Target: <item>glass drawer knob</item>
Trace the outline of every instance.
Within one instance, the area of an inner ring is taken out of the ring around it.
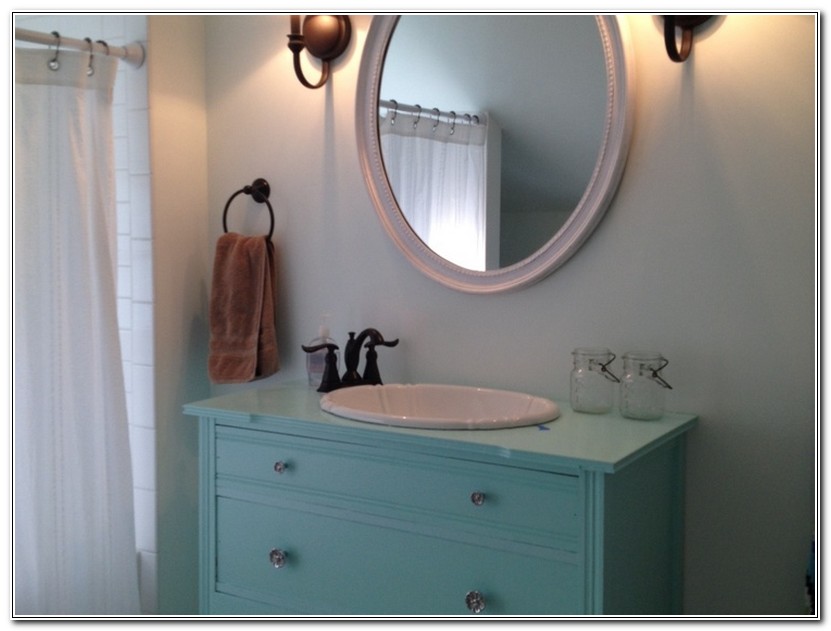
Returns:
[[[282,474],[288,467],[288,466],[285,462],[281,461],[277,461],[274,465],[274,471],[278,474]]]
[[[484,597],[479,591],[471,591],[466,594],[465,601],[466,606],[472,613],[477,614],[484,610],[486,605]]]
[[[471,493],[470,499],[472,503],[477,506],[481,506],[485,500],[485,493],[478,491]]]
[[[269,554],[269,560],[273,567],[277,569],[283,568],[286,563],[287,555],[285,551],[278,549],[272,549]]]

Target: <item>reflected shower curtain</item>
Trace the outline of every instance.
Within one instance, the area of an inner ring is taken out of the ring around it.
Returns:
[[[14,563],[13,594],[15,615],[106,615],[139,613],[138,573],[135,543],[129,439],[116,310],[115,207],[111,102],[117,59],[94,56],[94,75],[87,77],[88,55],[60,50],[58,71],[48,69],[55,50],[18,49],[15,56],[14,361]]]
[[[486,175],[485,166],[487,129],[485,124],[469,124],[460,115],[455,125],[443,120],[438,124],[425,113],[420,117],[401,111],[388,110],[380,125],[381,147],[388,176],[399,205],[416,234],[436,253],[459,266],[475,270],[486,270]]]

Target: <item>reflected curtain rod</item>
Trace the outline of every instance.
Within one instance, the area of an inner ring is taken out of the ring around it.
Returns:
[[[464,112],[460,113],[439,111],[438,108],[429,109],[411,105],[399,103],[392,100],[379,99],[379,105],[389,111],[394,111],[414,115],[419,115],[425,118],[436,121],[444,120],[449,123],[468,124],[472,123],[475,124],[483,123],[481,114],[472,114]]]
[[[142,44],[135,42],[122,46],[106,45],[99,42],[92,43],[92,53],[97,54],[104,54],[122,59],[133,67],[138,68],[142,66],[145,60],[145,50]],[[53,46],[58,45],[58,38],[51,34],[15,27],[15,39],[31,43]],[[90,45],[86,40],[60,36],[59,49],[70,48],[86,52],[90,52]]]

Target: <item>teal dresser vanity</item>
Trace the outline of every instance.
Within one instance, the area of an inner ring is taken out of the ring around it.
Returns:
[[[204,615],[496,615],[675,614],[681,609],[684,453],[684,435],[697,422],[693,415],[668,414],[659,421],[633,421],[617,415],[579,415],[563,404],[560,418],[544,425],[502,430],[458,431],[397,428],[350,421],[320,411],[319,394],[304,385],[287,385],[241,392],[189,404],[186,413],[200,418],[200,609]]]

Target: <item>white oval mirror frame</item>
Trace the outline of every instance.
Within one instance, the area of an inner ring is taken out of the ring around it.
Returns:
[[[359,155],[362,169],[374,206],[385,229],[396,245],[416,268],[429,277],[446,286],[467,293],[487,294],[512,291],[537,282],[565,263],[576,252],[602,219],[616,191],[624,169],[633,126],[633,72],[628,33],[622,20],[615,16],[596,16],[599,33],[605,53],[607,78],[607,104],[605,126],[598,158],[589,183],[579,203],[566,222],[544,246],[528,257],[508,267],[486,271],[474,271],[457,266],[433,252],[413,231],[400,209],[393,193],[384,167],[379,137],[379,92],[386,51],[399,16],[376,16],[372,20],[366,40],[358,79],[356,101],[356,127]]]

